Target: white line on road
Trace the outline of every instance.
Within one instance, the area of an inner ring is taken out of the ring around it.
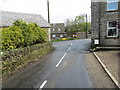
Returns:
[[[71,45],[68,49],[68,51],[71,49],[72,43],[69,45]]]
[[[45,80],[40,87],[41,90],[45,85],[46,85],[47,81],[48,80]]]
[[[58,67],[66,55],[68,53],[65,53],[56,66],[57,67]]]
[[[70,46],[68,49],[68,52],[71,48]]]

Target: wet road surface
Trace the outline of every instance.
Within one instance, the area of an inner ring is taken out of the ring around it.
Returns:
[[[54,42],[53,45],[55,47],[55,51],[50,54],[41,60],[38,61],[29,66],[25,69],[22,70],[16,74],[11,76],[8,80],[3,83],[3,87],[6,88],[92,88],[92,84],[85,65],[85,53],[87,53],[90,47],[90,39],[85,39],[81,40],[68,41],[58,42]]]

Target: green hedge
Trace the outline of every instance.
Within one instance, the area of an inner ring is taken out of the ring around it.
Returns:
[[[1,56],[2,60],[2,74],[3,76],[7,76],[14,72],[15,71],[31,62],[37,60],[37,59],[42,57],[46,55],[52,50],[53,50],[52,44],[50,43],[46,43],[42,44],[38,44],[30,46],[24,47],[25,48],[20,48],[4,52],[5,53]]]
[[[15,49],[20,47],[24,47],[32,45],[39,43],[44,43],[48,41],[47,32],[47,31],[39,27],[37,24],[33,23],[28,23],[28,24],[25,22],[21,20],[16,20],[18,21],[15,21],[13,26],[11,26],[8,28],[4,28],[2,31],[2,51],[7,51],[11,49]]]

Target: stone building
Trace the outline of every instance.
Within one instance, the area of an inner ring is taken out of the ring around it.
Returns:
[[[65,28],[64,23],[52,23],[51,26],[51,38],[54,39],[59,39],[65,37],[66,33],[65,32]]]
[[[120,41],[120,31],[118,27],[119,27],[120,19],[120,1],[118,0],[92,0],[91,3],[91,10],[92,22],[91,20],[92,24],[91,26],[92,36],[92,48],[96,46],[120,46],[119,39]]]
[[[48,23],[47,22],[41,15],[37,14],[32,14],[22,13],[12,12],[4,11],[0,11],[0,28],[4,28],[7,27],[12,26],[15,21],[21,19],[26,22],[28,23],[33,22],[31,23],[35,23],[40,26],[40,27],[45,29],[46,31],[47,29],[48,35],[49,42],[51,38],[50,37],[50,24]]]

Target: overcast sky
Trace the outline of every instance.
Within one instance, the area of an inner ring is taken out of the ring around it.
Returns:
[[[57,23],[66,21],[64,20],[68,18],[73,18],[78,15],[82,14],[86,14],[90,15],[91,13],[90,7],[91,5],[91,0],[49,0],[50,4],[50,17],[51,23]],[[25,13],[40,14],[47,20],[47,0],[0,0],[0,9],[3,10],[8,11],[21,12]]]

